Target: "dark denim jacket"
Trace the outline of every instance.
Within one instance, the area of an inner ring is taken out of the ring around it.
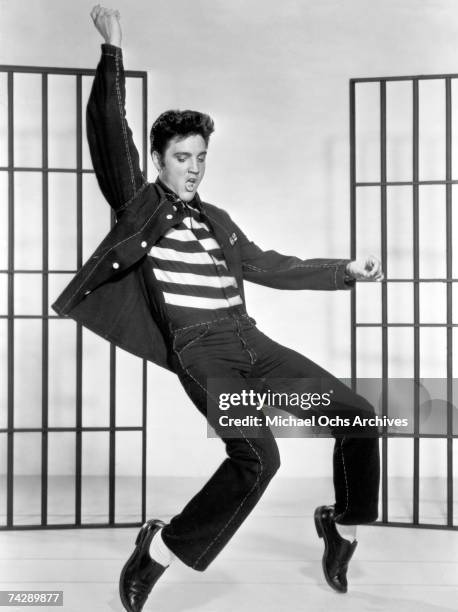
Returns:
[[[175,210],[172,203],[157,184],[149,183],[140,171],[139,158],[125,116],[125,83],[121,48],[104,44],[87,107],[87,134],[93,164],[99,185],[105,197],[116,213],[117,222],[51,307],[59,314],[70,317],[124,349],[170,370],[167,349],[163,334],[149,309],[140,263],[150,248],[174,223]],[[315,259],[305,260],[280,254],[273,250],[264,251],[250,241],[224,210],[198,200],[224,253],[229,270],[236,279],[244,301],[243,279],[278,289],[312,289],[325,290],[344,289],[352,286],[344,281],[346,265],[350,259]]]

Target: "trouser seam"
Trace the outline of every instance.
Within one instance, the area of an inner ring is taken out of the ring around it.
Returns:
[[[345,435],[341,439],[340,448],[340,452],[342,464],[344,475],[345,488],[346,498],[346,503],[344,511],[335,517],[336,521],[341,519],[347,514],[349,505],[349,487],[348,482],[347,473],[343,448],[343,444],[345,440]],[[318,407],[315,407],[316,412],[324,415],[323,411],[318,409]]]
[[[218,322],[223,320],[230,319],[234,319],[233,315],[229,315],[227,316],[200,322],[185,326],[177,328],[172,329],[173,334],[174,333],[194,327],[200,326],[204,324],[209,324]],[[246,313],[243,313],[239,315],[241,317],[250,318]]]
[[[257,356],[256,352],[252,349],[249,348],[247,342],[242,336],[240,332],[240,327],[237,320],[237,334],[242,344],[242,348],[246,349],[250,357],[250,364],[253,365],[255,364],[257,360]]]
[[[343,449],[343,445],[345,438],[346,437],[342,437],[340,447],[341,456],[344,475],[345,486],[346,492],[346,505],[344,511],[335,518],[341,519],[344,517],[348,510],[349,502],[349,489],[345,461]]]
[[[264,466],[261,457],[252,444],[246,437],[241,429],[237,427],[243,438],[257,458],[259,463],[259,467],[255,482],[227,522],[196,560],[192,566],[195,570],[201,558],[205,555],[221,536],[239,512],[246,501],[258,486],[262,475]],[[175,351],[177,355],[180,365],[187,375],[211,398],[216,400],[208,391],[189,371],[184,365],[178,352]]]

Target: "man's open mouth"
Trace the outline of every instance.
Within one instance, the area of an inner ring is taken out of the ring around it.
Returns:
[[[185,184],[185,186],[188,191],[192,191],[195,187],[197,183],[197,179],[193,178],[192,179],[188,179]]]

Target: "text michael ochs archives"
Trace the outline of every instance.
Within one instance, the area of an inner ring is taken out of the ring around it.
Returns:
[[[264,412],[262,417],[251,414],[235,417],[225,414],[219,415],[218,422],[221,427],[229,427],[236,426],[261,427],[265,425],[279,427],[314,427],[318,426],[331,427],[384,427],[388,426],[405,427],[409,426],[409,420],[404,418],[381,416],[375,415],[369,418],[358,416],[352,418],[339,416],[330,416],[323,414],[312,414],[308,417],[303,418],[292,415],[270,415]],[[330,405],[333,391],[321,393],[282,393],[269,391],[261,393],[250,390],[244,390],[237,393],[219,393],[218,398],[218,406],[221,411],[227,411],[234,408],[238,409],[245,407],[259,411],[264,408],[279,408],[298,407],[305,411],[312,409],[326,408]]]

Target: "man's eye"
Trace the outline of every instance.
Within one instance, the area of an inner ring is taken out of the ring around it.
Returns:
[[[198,161],[202,163],[206,161],[206,158],[205,157],[201,157],[197,159],[199,160]]]
[[[186,160],[186,158],[182,158],[178,157],[177,160],[182,163]]]

